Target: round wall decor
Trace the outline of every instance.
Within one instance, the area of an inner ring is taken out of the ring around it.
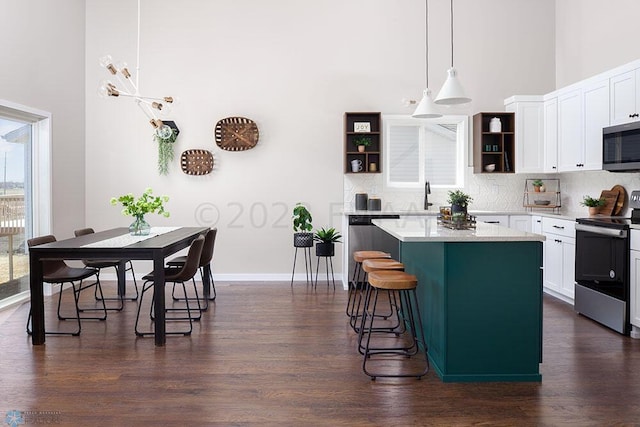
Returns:
[[[210,151],[199,149],[191,149],[183,152],[181,156],[181,167],[183,172],[188,175],[205,175],[211,173],[214,163],[213,155]]]
[[[256,123],[249,119],[242,117],[230,117],[219,120],[215,127],[214,132],[216,143],[220,148],[229,151],[242,151],[250,149],[256,146],[259,138],[259,132]]]

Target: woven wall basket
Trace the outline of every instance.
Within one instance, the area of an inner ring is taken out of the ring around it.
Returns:
[[[211,152],[207,150],[197,149],[191,149],[183,152],[181,156],[181,167],[183,172],[188,175],[205,175],[211,173],[213,168],[214,162],[213,156]]]
[[[249,119],[242,117],[229,117],[221,120],[215,125],[214,133],[216,144],[222,149],[229,151],[244,151],[255,147],[259,138],[259,132],[256,123]]]

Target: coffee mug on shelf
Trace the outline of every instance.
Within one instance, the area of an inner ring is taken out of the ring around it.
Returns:
[[[363,170],[362,161],[358,159],[355,159],[351,161],[351,166],[352,172],[359,172]]]

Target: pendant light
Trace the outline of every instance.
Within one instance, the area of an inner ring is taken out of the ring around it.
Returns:
[[[437,110],[437,106],[435,105],[431,95],[428,82],[428,47],[429,43],[428,32],[428,0],[425,0],[425,62],[426,84],[422,99],[412,115],[415,118],[437,118],[443,116]]]
[[[446,80],[437,97],[434,103],[441,105],[449,105],[462,104],[470,102],[471,98],[466,97],[464,89],[458,79],[453,59],[454,52],[453,37],[454,39],[453,21],[454,23],[453,14],[453,0],[450,0],[451,30],[451,68],[447,71],[448,75]]]

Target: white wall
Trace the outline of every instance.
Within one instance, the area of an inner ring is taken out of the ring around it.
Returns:
[[[84,185],[85,181],[84,154],[85,144],[84,71],[85,6],[83,0],[0,0],[0,9],[2,16],[0,27],[0,98],[22,105],[52,113],[53,232],[58,238],[71,237],[74,229],[84,224]]]
[[[424,86],[424,1],[414,0],[399,3],[385,0],[328,0],[320,2],[237,0],[216,1],[188,0],[180,2],[164,0],[142,1],[141,70],[142,93],[180,96],[182,103],[171,116],[182,130],[175,147],[177,156],[187,148],[205,148],[214,152],[216,166],[213,175],[193,178],[182,173],[176,160],[168,177],[156,174],[156,151],[151,128],[140,111],[126,99],[97,99],[95,89],[107,73],[98,66],[97,58],[106,52],[135,65],[135,0],[87,1],[86,87],[87,164],[86,195],[87,225],[99,228],[128,225],[129,220],[108,204],[109,197],[128,192],[140,193],[146,186],[171,197],[171,218],[149,217],[151,224],[211,225],[219,228],[215,271],[219,274],[289,274],[293,255],[290,213],[297,200],[309,203],[316,227],[339,225],[343,196],[342,123],[344,111],[409,112],[400,100],[419,97]],[[483,1],[461,0],[456,2],[455,63],[474,103],[463,108],[465,114],[502,107],[503,98],[513,94],[551,91],[554,83],[554,41],[554,1],[504,0]],[[430,0],[430,81],[432,89],[441,87],[450,61],[448,0]],[[256,120],[261,133],[259,145],[251,151],[235,153],[218,150],[212,136],[216,121],[235,114]]]
[[[128,192],[140,193],[146,186],[171,197],[169,219],[150,217],[152,225],[208,225],[220,228],[215,270],[219,274],[246,274],[288,276],[292,259],[290,212],[297,200],[310,204],[315,226],[340,225],[338,213],[343,201],[342,119],[344,111],[380,111],[386,114],[408,114],[413,110],[402,105],[401,99],[418,99],[424,86],[424,1],[406,0],[401,3],[384,0],[328,0],[313,3],[288,0],[220,0],[215,2],[200,0],[142,0],[141,85],[143,94],[180,96],[182,102],[171,116],[182,130],[175,147],[177,158],[184,149],[205,148],[213,151],[217,163],[213,174],[199,178],[183,175],[176,160],[168,177],[156,174],[156,151],[151,128],[140,111],[125,99],[98,99],[94,90],[107,75],[98,65],[97,58],[107,52],[135,66],[136,1],[132,0],[86,1],[86,224],[98,228],[127,225],[129,220],[108,204],[109,197]],[[455,63],[461,79],[474,102],[447,110],[456,115],[504,109],[503,99],[515,94],[544,94],[564,84],[628,61],[626,44],[618,53],[608,51],[620,34],[604,30],[594,42],[591,27],[580,28],[581,16],[613,20],[626,13],[604,1],[557,0],[456,0],[455,5]],[[430,87],[436,93],[443,83],[450,59],[449,0],[430,0]],[[260,143],[252,151],[233,153],[217,149],[212,136],[216,121],[235,114],[256,120],[260,130]],[[490,200],[496,209],[508,207],[520,198],[520,183],[501,179],[469,176],[469,190],[475,195],[495,193]],[[637,6],[631,0],[615,2],[619,6],[637,16]],[[405,196],[422,200],[419,192]],[[577,52],[575,59],[566,52]]]
[[[640,3],[636,0],[556,0],[556,7],[556,80],[557,88],[563,87],[620,65],[636,60],[640,57],[638,46],[638,19],[640,15]]]

